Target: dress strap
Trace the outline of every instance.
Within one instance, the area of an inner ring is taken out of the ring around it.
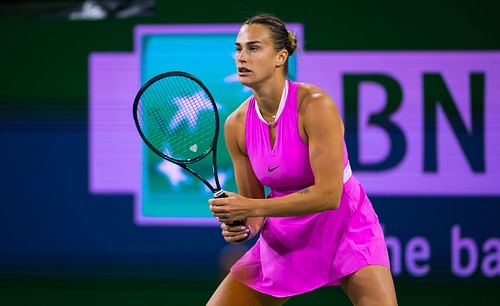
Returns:
[[[352,170],[350,164],[348,163],[344,168],[343,179],[343,183],[346,183],[352,175]]]

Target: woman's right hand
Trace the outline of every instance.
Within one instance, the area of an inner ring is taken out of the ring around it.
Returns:
[[[242,225],[233,226],[225,224],[226,223],[221,223],[222,235],[226,242],[233,243],[233,244],[240,243],[244,242],[245,241],[251,236],[250,227],[244,224]]]

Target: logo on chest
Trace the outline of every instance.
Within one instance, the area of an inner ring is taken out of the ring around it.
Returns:
[[[268,173],[270,173],[274,171],[280,167],[279,164],[278,166],[271,167],[267,166],[269,167],[267,169]]]

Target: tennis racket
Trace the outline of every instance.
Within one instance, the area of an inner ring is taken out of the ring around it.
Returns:
[[[222,189],[218,178],[216,153],[219,130],[219,116],[215,100],[205,85],[196,77],[188,73],[179,71],[173,71],[160,74],[150,79],[140,88],[135,97],[133,107],[133,115],[135,124],[140,135],[145,144],[155,153],[162,158],[183,168],[193,175],[206,185],[216,198],[223,198],[227,196]],[[212,154],[212,169],[215,185],[214,186],[191,166]],[[240,221],[236,221],[229,225],[235,226],[244,224]]]

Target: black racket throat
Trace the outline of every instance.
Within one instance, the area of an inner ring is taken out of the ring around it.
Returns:
[[[212,152],[212,172],[215,185],[214,187],[209,181],[199,174],[198,175],[197,171],[190,167],[189,165],[197,162],[199,160],[181,163],[177,161],[171,160],[167,160],[177,165],[186,170],[201,181],[210,191],[214,196],[214,198],[220,198],[227,197],[221,187],[220,182],[218,176],[217,168],[216,153],[215,146]],[[218,197],[215,195],[219,195],[221,194],[223,195]]]

